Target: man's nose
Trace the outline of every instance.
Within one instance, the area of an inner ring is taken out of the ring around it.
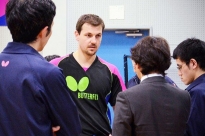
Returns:
[[[92,43],[96,43],[96,37],[94,35],[91,40]]]
[[[180,70],[178,70],[178,75],[181,76],[182,74]]]

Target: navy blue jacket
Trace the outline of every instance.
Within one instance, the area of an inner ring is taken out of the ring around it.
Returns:
[[[185,136],[205,136],[205,74],[204,74],[199,77],[186,88],[186,90],[190,93],[191,99],[191,109],[188,121],[188,124]]]
[[[49,63],[35,50],[31,46],[24,44],[20,43],[10,42],[0,55],[0,123],[0,136],[53,136],[52,130],[52,126],[60,126],[60,129],[57,133],[58,136],[79,136],[81,129],[81,127],[76,106],[73,101],[69,94],[64,77],[61,70],[55,66]]]

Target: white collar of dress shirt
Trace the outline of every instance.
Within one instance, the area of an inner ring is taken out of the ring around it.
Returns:
[[[153,73],[155,74],[150,74],[142,76],[141,81],[141,82],[147,78],[156,76],[160,76],[163,77],[163,75],[161,74]]]

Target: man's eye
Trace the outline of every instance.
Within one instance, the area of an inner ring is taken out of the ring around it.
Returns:
[[[100,35],[95,36],[98,38],[99,38],[102,36]]]
[[[180,66],[178,66],[177,69],[179,70],[183,67]]]
[[[85,35],[88,37],[91,37],[91,35],[89,34]]]

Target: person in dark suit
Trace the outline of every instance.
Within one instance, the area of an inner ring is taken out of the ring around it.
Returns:
[[[180,78],[185,85],[189,85],[185,90],[190,93],[191,99],[191,108],[190,115],[188,120],[188,124],[186,129],[185,136],[205,136],[205,42],[199,39],[193,38],[188,38],[180,43],[174,50],[173,53],[173,57],[176,61],[177,66],[178,70],[178,74]]]
[[[117,97],[114,115],[114,120],[113,127],[112,136],[174,136],[183,136],[186,127],[186,123],[188,119],[190,108],[190,96],[188,92],[184,90],[182,90],[167,83],[164,77],[165,75],[165,71],[170,67],[171,61],[170,51],[169,46],[167,42],[164,38],[160,37],[152,37],[148,36],[141,39],[131,50],[131,57],[133,65],[134,70],[138,76],[141,81],[141,83],[124,91],[119,93]]]

